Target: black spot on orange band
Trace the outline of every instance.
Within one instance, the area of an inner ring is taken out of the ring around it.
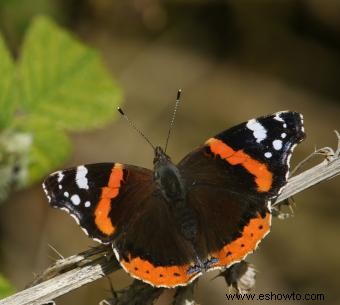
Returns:
[[[242,236],[238,238],[232,242],[224,246],[221,250],[211,254],[211,255],[219,260],[216,263],[211,266],[213,267],[224,267],[229,265],[234,262],[242,260],[248,254],[255,250],[257,245],[265,236],[270,230],[271,218],[271,214],[267,213],[263,218],[260,214],[255,218],[251,219],[248,224],[244,228],[242,232]],[[262,229],[258,229],[261,225]]]
[[[190,264],[179,266],[154,266],[150,261],[144,260],[139,257],[131,258],[129,254],[129,259],[127,260],[121,259],[120,262],[124,269],[128,272],[133,276],[146,282],[158,287],[167,287],[169,288],[188,283],[196,276],[198,272],[188,273],[188,271],[191,267]]]

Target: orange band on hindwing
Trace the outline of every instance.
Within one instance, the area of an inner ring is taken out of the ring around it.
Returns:
[[[272,174],[267,168],[266,164],[260,162],[252,158],[252,157],[241,150],[236,151],[222,141],[215,138],[211,138],[205,142],[210,148],[211,152],[216,155],[220,156],[220,158],[226,160],[229,164],[234,165],[240,165],[244,167],[249,173],[255,176],[255,183],[256,181],[258,191],[262,192],[266,192],[270,190],[272,183],[273,179]]]
[[[270,230],[271,220],[271,214],[267,212],[264,217],[258,214],[256,218],[251,219],[247,225],[243,229],[241,237],[240,237],[224,246],[221,250],[210,255],[218,259],[217,263],[213,264],[211,268],[218,267],[224,267],[228,266],[233,263],[244,259],[246,255],[254,251],[261,240],[268,234]]]
[[[124,269],[134,277],[142,280],[154,286],[171,288],[180,285],[184,285],[190,282],[197,276],[199,272],[187,273],[191,266],[190,264],[179,266],[154,266],[150,261],[144,260],[139,257],[132,258],[132,260],[130,256],[128,262],[121,258],[120,262]]]
[[[95,223],[98,229],[103,233],[107,235],[111,235],[114,233],[115,229],[110,219],[109,214],[111,210],[111,200],[118,196],[120,186],[123,179],[123,165],[117,162],[113,168],[112,168],[110,176],[108,185],[102,188],[101,197],[99,202],[94,212],[95,216]]]

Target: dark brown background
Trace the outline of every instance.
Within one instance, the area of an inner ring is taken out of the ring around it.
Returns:
[[[253,117],[285,109],[300,111],[304,114],[307,139],[297,149],[293,159],[294,165],[313,151],[315,147],[336,145],[333,129],[339,129],[340,67],[340,6],[338,1],[256,0],[230,1],[168,1],[146,0],[111,1],[107,0],[69,1],[53,1],[53,16],[82,40],[101,51],[106,65],[123,88],[125,111],[150,138],[153,143],[163,144],[177,89],[183,87],[183,96],[174,131],[169,146],[169,152],[174,161],[178,161],[191,149],[212,135],[235,124]],[[339,304],[340,271],[339,178],[314,187],[296,196],[295,217],[284,221],[274,220],[271,234],[262,242],[257,252],[248,259],[259,269],[255,293],[324,293],[326,302],[297,301],[293,304]],[[50,208],[40,186],[36,185],[30,189],[13,194],[0,210],[1,230],[1,269],[19,290],[32,279],[33,274],[43,270],[55,255],[47,246],[51,244],[67,257],[95,244],[83,234],[72,219],[64,213]],[[66,166],[105,161],[115,161],[151,167],[153,154],[146,142],[123,121],[117,119],[103,129],[80,134],[72,134],[74,151]],[[60,298],[57,304],[95,304],[109,295],[107,280],[100,280]],[[200,304],[228,304],[225,295],[228,290],[222,279],[210,281],[215,272],[204,275],[195,291]],[[10,24],[16,12],[0,11],[2,29],[14,53],[18,53],[21,33]],[[115,288],[125,287],[132,279],[122,271],[111,276]],[[170,291],[161,298],[157,304],[169,304]],[[27,9],[27,21],[33,13]],[[289,304],[283,300],[278,304]]]

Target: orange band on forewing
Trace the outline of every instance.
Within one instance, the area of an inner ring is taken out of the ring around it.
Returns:
[[[120,186],[123,179],[123,168],[122,164],[116,163],[111,172],[109,180],[108,186],[102,188],[101,198],[95,210],[95,222],[98,229],[103,233],[107,235],[111,235],[114,233],[115,229],[113,225],[109,216],[111,209],[111,200],[118,195]]]
[[[191,279],[196,276],[198,272],[195,272],[188,274],[188,270],[190,269],[190,264],[179,266],[155,266],[148,261],[144,260],[139,257],[136,257],[128,261],[122,260],[120,262],[126,271],[135,277],[151,284],[155,286],[169,287],[174,287],[179,285],[183,285],[190,282]]]
[[[209,146],[212,153],[219,156],[230,164],[233,165],[240,165],[244,167],[248,172],[255,176],[255,181],[257,185],[258,191],[263,192],[269,191],[272,185],[272,179],[273,181],[272,173],[268,169],[266,165],[254,159],[250,156],[241,150],[236,151],[222,141],[214,138],[210,138],[205,144]]]
[[[244,259],[246,255],[254,251],[259,243],[265,236],[270,230],[271,218],[271,214],[267,213],[265,217],[257,216],[257,218],[251,219],[248,224],[243,228],[242,236],[238,238],[230,243],[226,245],[219,251],[210,255],[218,259],[217,263],[211,266],[211,268],[218,267],[224,267],[228,266],[233,263]]]

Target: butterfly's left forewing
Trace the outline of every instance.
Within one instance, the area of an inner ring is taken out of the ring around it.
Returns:
[[[43,188],[51,205],[56,208],[65,210],[74,217],[77,222],[82,228],[86,234],[102,243],[107,243],[111,242],[119,232],[117,230],[119,223],[126,221],[129,217],[125,211],[135,209],[144,196],[148,196],[152,190],[152,172],[146,169],[138,167],[123,165],[119,163],[99,163],[95,164],[84,165],[56,172],[47,177],[43,184]]]

